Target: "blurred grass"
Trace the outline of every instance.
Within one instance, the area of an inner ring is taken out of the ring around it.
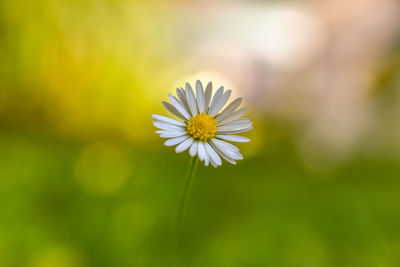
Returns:
[[[396,266],[400,264],[398,250],[400,246],[400,200],[399,161],[379,155],[369,156],[360,155],[337,167],[315,171],[309,169],[302,163],[290,138],[277,134],[274,140],[261,148],[262,153],[247,158],[236,167],[227,164],[217,169],[200,167],[196,178],[183,228],[177,257],[181,266]],[[93,142],[125,151],[129,171],[124,182],[113,191],[95,191],[97,183],[112,182],[114,175],[102,176],[105,172],[99,173],[100,180],[89,180],[89,184],[82,184],[81,177],[76,175],[77,163],[92,144],[4,130],[0,134],[2,151],[0,161],[0,237],[0,266],[166,266],[170,262],[169,229],[189,159],[186,155],[177,155],[162,145],[162,139],[151,145],[133,145],[125,141],[109,139]],[[102,169],[101,158],[105,155],[99,150],[87,164],[90,170]],[[121,166],[104,161],[110,172]]]

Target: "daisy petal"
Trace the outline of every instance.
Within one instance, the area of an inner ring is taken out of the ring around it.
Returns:
[[[167,110],[172,114],[184,121],[187,121],[187,118],[180,113],[173,105],[167,102],[163,101],[162,103]]]
[[[186,98],[184,89],[182,88],[177,88],[176,92],[179,99],[179,100],[184,108],[188,114],[192,115]]]
[[[204,142],[205,148],[210,157],[211,161],[215,163],[218,167],[218,165],[222,165],[222,163],[221,159],[215,151],[210,145],[211,144],[205,143]]]
[[[224,131],[219,132],[222,134],[235,134],[242,133],[252,130],[250,129],[254,129],[251,126],[250,127],[239,130],[234,130],[228,131],[230,130]]]
[[[204,145],[202,142],[198,142],[198,155],[200,160],[202,161],[204,160],[206,156],[205,155],[206,153]]]
[[[190,137],[186,135],[184,136],[182,136],[169,139],[163,143],[165,144],[163,145],[169,146],[173,146],[181,143],[186,140],[186,139]]]
[[[213,137],[212,141],[217,144],[221,147],[234,151],[239,151],[239,150],[236,146],[224,141],[214,138]]]
[[[240,154],[238,150],[236,151],[232,149],[230,148],[232,147],[225,145],[229,143],[227,143],[220,140],[214,138],[213,140],[212,138],[212,143],[214,144],[216,148],[218,148],[219,153],[223,156],[224,155],[233,160],[238,160],[243,159],[242,155]],[[228,144],[232,146],[234,145]]]
[[[214,168],[217,168],[219,166],[215,164],[216,163],[211,160],[210,161],[211,163]]]
[[[248,127],[252,126],[252,122],[247,118],[242,118],[231,122],[223,124],[224,125],[219,125],[220,128],[225,127],[241,127],[245,126]]]
[[[160,129],[169,130],[180,130],[183,129],[181,130],[185,129],[181,126],[174,125],[169,123],[155,121],[154,120],[153,125],[156,127]]]
[[[224,150],[225,153],[230,157],[235,160],[242,160],[243,158],[243,156],[239,153],[241,152],[237,152],[228,150]]]
[[[185,91],[188,104],[192,114],[193,115],[197,114],[197,105],[195,96],[192,88],[189,83],[186,83],[186,91]]]
[[[210,162],[210,159],[207,153],[207,150],[206,152],[206,157],[204,159],[204,166],[206,166],[207,167]]]
[[[211,145],[217,153],[227,161],[232,164],[236,164],[235,160],[234,160],[227,155],[227,154],[223,152],[225,151],[220,150],[211,140],[210,146]]]
[[[226,103],[228,100],[230,96],[232,91],[230,90],[228,90],[220,97],[218,101],[215,105],[212,110],[210,110],[209,114],[212,116],[214,116],[218,114],[218,113],[221,109]]]
[[[232,135],[227,135],[219,134],[217,135],[216,136],[216,137],[221,139],[233,142],[248,142],[251,140],[247,138],[242,136]]]
[[[232,112],[236,110],[237,107],[239,107],[242,101],[242,98],[238,98],[233,101],[220,113],[215,118],[217,122],[219,122],[223,120],[229,116]]]
[[[187,139],[178,145],[175,149],[176,152],[179,153],[180,153],[184,151],[190,147],[193,143],[194,142],[192,138],[189,138]]]
[[[225,126],[218,127],[218,133],[226,134],[229,133],[241,131],[247,129],[251,127],[251,126],[246,125],[240,126],[229,126],[223,125]]]
[[[196,89],[197,105],[199,113],[203,112],[204,106],[204,92],[203,87],[200,81],[198,80],[197,79],[196,85]]]
[[[216,92],[213,97],[211,103],[211,104],[208,109],[208,110],[209,115],[214,108],[220,98],[222,97],[224,89],[222,88],[224,87],[220,87]]]
[[[210,156],[207,151],[208,150],[205,150],[204,159],[204,165],[207,166],[208,166],[208,165],[210,162]],[[203,143],[204,147],[205,149],[206,147],[206,143]]]
[[[237,110],[226,115],[223,116],[226,118],[222,118],[219,120],[217,120],[219,124],[219,125],[223,125],[233,121],[237,119],[244,114],[247,109],[246,108],[242,108],[242,109]]]
[[[170,138],[182,136],[186,135],[188,133],[185,131],[170,131],[160,130],[162,131],[158,131],[156,132],[160,134],[160,137],[165,138]]]
[[[242,118],[238,119],[232,122],[228,123],[225,124],[227,125],[240,125],[248,123],[251,123],[252,124],[251,120],[248,118]]]
[[[178,99],[174,96],[170,94],[168,94],[170,100],[173,106],[187,119],[189,119],[190,115],[181,104]]]
[[[218,132],[235,131],[242,130],[252,126],[252,122],[236,122],[238,123],[233,122],[232,123],[223,125],[222,126],[218,126]]]
[[[212,84],[213,83],[209,82],[206,87],[205,91],[204,104],[203,112],[206,113],[208,112],[208,110],[210,103],[212,95]]]
[[[198,148],[198,144],[199,143],[195,142],[191,145],[189,152],[189,154],[193,157],[197,154]]]
[[[152,118],[155,120],[163,122],[168,123],[179,126],[181,126],[185,127],[186,125],[185,123],[181,122],[165,116],[154,114],[153,113]]]

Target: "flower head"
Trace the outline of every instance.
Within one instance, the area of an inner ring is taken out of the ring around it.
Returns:
[[[251,141],[247,138],[233,134],[245,132],[252,129],[252,122],[246,118],[240,118],[246,110],[245,108],[237,109],[242,101],[242,97],[233,101],[222,110],[226,104],[231,94],[231,90],[224,91],[224,87],[220,87],[212,97],[212,82],[208,83],[204,92],[201,82],[197,80],[196,85],[196,95],[188,82],[185,89],[176,89],[177,97],[169,94],[169,98],[172,103],[162,101],[167,110],[179,119],[179,121],[171,118],[156,114],[152,115],[154,126],[160,129],[155,132],[161,136],[168,139],[164,144],[167,146],[176,146],[175,151],[179,153],[189,149],[189,153],[192,157],[198,155],[199,159],[203,161],[207,167],[210,162],[215,167],[222,165],[221,157],[232,164],[236,164],[236,160],[244,159],[237,147],[225,141],[238,142],[246,142]]]

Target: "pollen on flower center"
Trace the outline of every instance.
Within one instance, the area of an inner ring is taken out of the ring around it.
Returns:
[[[194,116],[189,119],[187,123],[187,130],[188,132],[195,140],[206,141],[214,137],[217,133],[217,123],[211,115],[203,113]]]

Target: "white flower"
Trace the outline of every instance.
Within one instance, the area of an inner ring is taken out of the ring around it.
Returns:
[[[189,154],[193,157],[198,155],[199,159],[204,162],[207,167],[210,162],[215,167],[222,165],[221,157],[232,164],[236,164],[236,160],[241,160],[243,157],[236,146],[224,141],[241,142],[246,142],[251,141],[247,138],[233,134],[245,132],[252,129],[252,122],[246,118],[239,118],[246,111],[245,107],[237,110],[242,101],[242,97],[231,102],[225,109],[220,112],[227,102],[231,94],[231,90],[224,91],[224,87],[220,87],[212,98],[212,82],[208,83],[204,92],[201,82],[197,80],[196,85],[196,97],[190,84],[186,82],[186,90],[180,88],[176,89],[177,97],[169,94],[170,103],[163,101],[163,104],[167,110],[181,120],[180,121],[160,115],[152,114],[154,120],[153,125],[161,130],[155,131],[161,137],[169,139],[164,143],[167,146],[176,146],[175,151],[179,153],[189,149]]]

